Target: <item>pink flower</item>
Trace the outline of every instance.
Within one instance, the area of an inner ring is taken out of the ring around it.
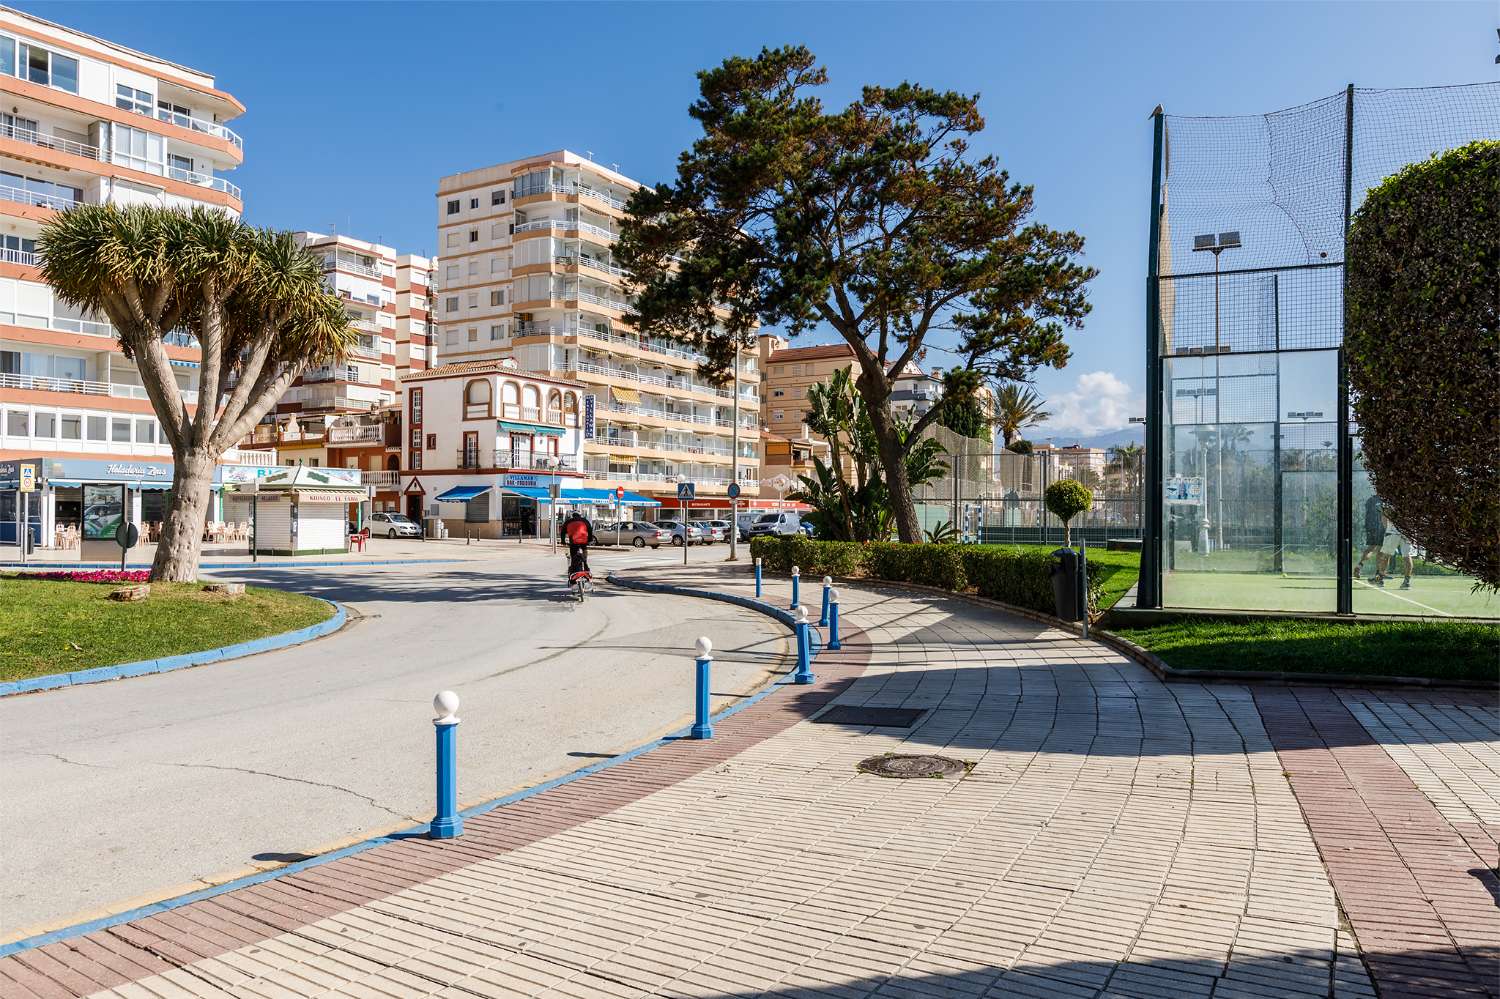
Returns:
[[[143,583],[149,581],[149,572],[145,570],[95,570],[76,570],[35,573],[26,574],[26,578],[61,581],[116,584],[123,583]]]

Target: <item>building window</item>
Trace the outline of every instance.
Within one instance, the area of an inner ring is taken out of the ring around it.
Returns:
[[[431,450],[436,450],[437,446],[437,434],[426,434],[426,449]]]
[[[191,112],[189,108],[177,105],[165,100],[157,100],[157,118],[183,127],[191,127]]]
[[[6,433],[10,436],[29,436],[29,413],[25,411],[11,410],[6,413]]]
[[[112,125],[113,144],[111,155],[112,162],[129,168],[158,174],[162,173],[163,155],[162,138],[144,130],[117,124]]]
[[[16,71],[15,60],[15,40],[7,36],[0,36],[0,71],[9,76],[14,76]]]
[[[56,437],[56,414],[38,412],[33,415],[33,435],[38,438],[50,439]]]
[[[82,439],[82,418],[78,415],[67,414],[62,417],[61,424],[62,431],[60,439],[77,441]]]
[[[131,423],[129,419],[116,418],[111,420],[111,441],[117,443],[129,443],[131,439]]]
[[[447,200],[446,213],[449,215],[457,214],[461,208],[460,200],[457,199]]]
[[[499,306],[504,305],[504,290],[492,290],[490,293],[490,306]]]
[[[478,209],[479,207],[479,199],[476,197],[470,199],[469,206],[471,210]]]
[[[135,420],[135,439],[137,443],[156,444],[156,424],[150,420]]]
[[[479,239],[479,229],[469,229],[468,239],[469,243],[476,243]]]
[[[446,246],[450,248],[457,248],[460,244],[460,233],[456,232],[449,232],[446,236]]]
[[[477,327],[470,327],[467,332],[467,341],[473,343],[478,341],[478,331]]]
[[[445,301],[445,308],[448,313],[453,313],[458,311],[459,307],[459,298],[456,296],[448,296]]]
[[[773,389],[772,393],[773,397],[779,398],[784,396],[784,390],[780,389]]]
[[[500,272],[502,268],[501,263],[501,258],[497,257],[492,257],[490,260],[490,273],[495,274]]]
[[[448,280],[456,280],[460,277],[458,264],[449,264],[446,270],[446,276]]]
[[[149,116],[153,115],[153,104],[152,95],[124,84],[117,84],[116,106],[121,109]]]
[[[31,82],[54,87],[74,94],[78,93],[78,60],[23,42],[20,47],[19,76]]]
[[[504,330],[502,324],[492,324],[490,327],[490,341],[496,341],[504,339]]]
[[[467,383],[464,392],[464,419],[487,419],[493,417],[493,399],[491,383],[486,379],[477,379]]]
[[[502,239],[506,234],[504,224],[500,223],[494,223],[491,228],[491,239]]]
[[[451,329],[446,332],[445,343],[450,346],[457,345],[458,341],[458,334],[457,330]]]
[[[108,426],[108,421],[104,416],[87,416],[87,440],[92,441],[103,442],[106,438]]]
[[[478,292],[470,292],[467,297],[468,301],[467,300],[468,307],[472,309],[478,307]]]
[[[479,261],[476,259],[471,259],[468,264],[468,274],[471,276],[477,276],[479,273]]]
[[[563,404],[564,418],[565,426],[574,427],[578,426],[578,398],[575,394],[570,392],[565,395]]]
[[[411,450],[409,458],[409,469],[418,470],[422,469],[422,453],[418,450]]]
[[[194,175],[194,162],[191,157],[182,156],[175,154],[168,154],[167,159],[169,175],[177,179],[192,180],[193,178],[185,175]]]
[[[503,205],[506,200],[506,196],[504,190],[496,190],[491,192],[491,206],[496,206]]]
[[[409,410],[411,423],[415,427],[420,427],[423,421],[423,390],[419,388],[414,388],[409,391]]]

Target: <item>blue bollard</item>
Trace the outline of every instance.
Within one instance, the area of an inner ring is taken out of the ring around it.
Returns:
[[[455,714],[459,706],[459,698],[451,691],[442,691],[434,698],[433,705],[439,716],[434,720],[436,735],[436,814],[430,825],[429,839],[448,839],[458,837],[462,831],[462,820],[456,811],[456,732],[460,720]]]
[[[832,587],[832,581],[830,576],[825,575],[823,578],[823,589],[821,611],[818,623],[819,628],[828,626],[830,599],[830,594]]]
[[[761,598],[763,589],[762,580],[762,561],[759,557],[754,560],[755,586],[755,595],[757,599]]]
[[[798,607],[800,600],[800,568],[794,565],[791,570],[791,599],[790,608],[794,610]]]
[[[830,650],[838,650],[842,648],[839,632],[839,597],[837,589],[831,589],[829,600],[829,639],[827,647]]]
[[[696,677],[696,713],[695,722],[690,731],[691,739],[710,739],[713,735],[713,730],[710,720],[710,673],[712,661],[710,640],[706,637],[701,637],[697,640]]]
[[[800,685],[812,684],[816,679],[810,670],[810,626],[805,608],[798,606],[796,610],[795,627],[797,638],[797,664],[793,679],[794,683]]]

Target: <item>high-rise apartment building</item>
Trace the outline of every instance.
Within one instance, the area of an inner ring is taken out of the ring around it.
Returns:
[[[103,316],[84,313],[60,300],[41,279],[36,241],[42,227],[60,210],[81,203],[211,206],[238,216],[242,208],[241,189],[221,175],[243,161],[242,139],[226,124],[245,111],[237,99],[216,87],[213,76],[6,7],[0,12],[0,209],[0,459],[36,459],[45,486],[29,502],[34,536],[49,544],[55,532],[78,527],[84,517],[82,489],[93,483],[129,483],[133,518],[145,525],[159,518],[172,477],[170,448],[164,440],[135,364],[121,353],[112,328]],[[184,399],[191,407],[197,396],[200,351],[193,337],[173,334],[166,348]],[[15,541],[16,478],[0,469],[0,526],[0,540]]]
[[[520,369],[578,384],[585,400],[585,487],[623,487],[675,503],[677,481],[695,482],[704,507],[723,504],[726,487],[736,476],[747,496],[757,493],[760,377],[753,350],[744,351],[740,367],[740,394],[705,382],[697,371],[702,357],[672,342],[640,336],[624,319],[628,311],[624,277],[612,253],[627,199],[640,184],[569,150],[562,150],[443,177],[436,195],[439,261],[434,274],[441,364],[512,357]],[[738,457],[732,447],[736,417],[740,424]]]

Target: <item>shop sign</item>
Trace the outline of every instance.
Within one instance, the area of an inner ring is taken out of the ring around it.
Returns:
[[[111,477],[137,480],[151,478],[167,479],[172,477],[172,469],[166,466],[125,463],[106,463],[106,470]]]
[[[559,480],[554,476],[519,473],[506,473],[501,478],[501,487],[525,487],[548,488]]]
[[[45,476],[49,479],[69,479],[87,482],[128,482],[153,481],[168,482],[173,480],[173,467],[168,465],[123,461],[112,461],[88,459],[47,459]]]
[[[596,397],[593,393],[584,396],[583,418],[584,422],[584,440],[594,440],[596,431]]]

